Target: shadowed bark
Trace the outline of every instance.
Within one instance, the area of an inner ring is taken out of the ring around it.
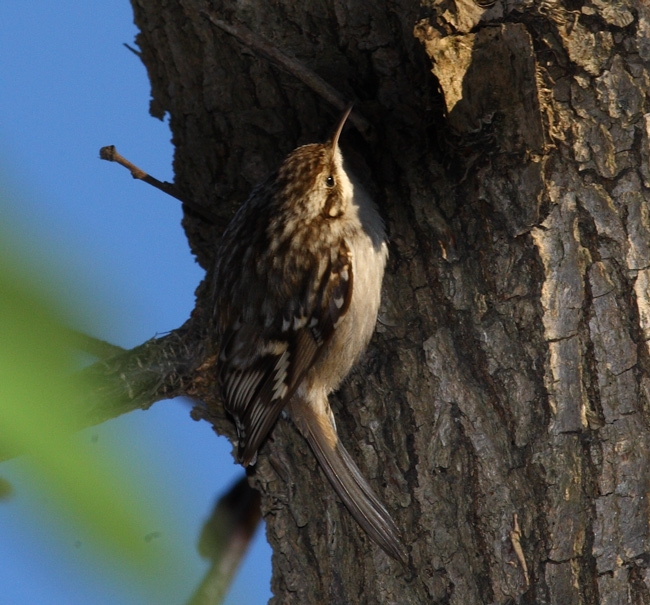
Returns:
[[[282,418],[261,453],[251,480],[261,493],[268,538],[274,550],[272,587],[276,603],[650,603],[648,493],[650,286],[649,152],[650,6],[643,0],[496,1],[489,7],[470,0],[378,1],[331,0],[267,3],[133,0],[140,52],[152,85],[151,114],[169,117],[175,149],[175,186],[182,196],[226,219],[293,147],[326,138],[339,112],[308,81],[216,25],[214,19],[249,31],[333,87],[371,126],[361,133],[348,128],[341,139],[343,154],[361,176],[371,182],[390,233],[390,257],[377,331],[365,358],[332,401],[341,438],[404,532],[412,554],[406,570],[370,542],[333,494],[302,437]],[[230,436],[234,433],[216,396],[209,283],[220,229],[188,209],[183,223],[190,245],[208,278],[197,290],[196,310],[176,341],[161,339],[135,362],[123,353],[120,370],[103,365],[106,389],[139,376],[160,377],[146,383],[146,403],[181,392],[202,401],[193,412]],[[174,361],[161,371],[160,359]]]

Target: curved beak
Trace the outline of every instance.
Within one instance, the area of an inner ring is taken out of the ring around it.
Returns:
[[[338,145],[338,141],[344,126],[352,110],[353,105],[351,103],[345,111],[342,116],[331,139],[331,147],[333,152],[337,149]]]

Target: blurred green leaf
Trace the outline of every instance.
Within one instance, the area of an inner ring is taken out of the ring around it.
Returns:
[[[83,424],[75,416],[70,402],[81,397],[81,390],[90,388],[74,380],[77,358],[69,333],[59,318],[60,303],[43,296],[35,285],[38,281],[27,268],[12,266],[4,259],[0,259],[0,451],[24,455],[29,464],[30,478],[39,493],[43,494],[51,509],[67,522],[72,521],[84,535],[89,535],[107,561],[107,568],[119,564],[149,590],[159,591],[184,572],[181,552],[162,552],[150,538],[158,532],[172,531],[173,522],[151,506],[151,495],[129,478],[128,457],[121,450],[108,460],[105,453],[101,457],[73,437],[73,427]]]

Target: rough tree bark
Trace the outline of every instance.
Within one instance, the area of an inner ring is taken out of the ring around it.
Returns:
[[[496,0],[486,7],[480,0],[248,2],[185,0],[132,0],[142,58],[151,79],[153,116],[169,115],[175,149],[175,183],[183,195],[226,218],[296,145],[325,139],[339,112],[308,85],[210,22],[203,11],[235,27],[250,29],[338,90],[372,126],[364,132],[348,129],[342,139],[343,153],[373,186],[390,232],[390,260],[377,332],[367,355],[332,402],[342,438],[403,529],[413,558],[406,570],[370,542],[334,495],[298,432],[282,418],[262,451],[251,481],[261,491],[268,538],[274,550],[272,587],[276,603],[650,603],[649,453],[650,427],[650,186],[649,153],[650,7],[645,0]],[[183,224],[196,259],[207,270],[192,316],[180,332],[100,366],[107,390],[138,406],[181,392],[197,398],[196,417],[209,419],[220,433],[234,434],[216,396],[209,282],[219,230],[188,210]]]

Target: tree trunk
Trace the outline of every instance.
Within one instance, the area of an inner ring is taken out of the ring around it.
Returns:
[[[314,75],[333,86],[371,126],[346,130],[341,140],[344,155],[373,189],[390,233],[390,256],[377,332],[360,366],[331,400],[342,439],[403,530],[412,557],[408,570],[386,556],[358,527],[325,480],[304,440],[286,419],[279,420],[249,480],[261,491],[268,538],[274,550],[272,587],[276,603],[650,603],[648,470],[650,394],[650,251],[649,160],[650,7],[645,0],[496,0],[490,7],[471,0],[376,1],[328,0],[260,2],[132,0],[142,56],[152,82],[152,115],[169,114],[175,149],[175,184],[185,197],[227,219],[294,146],[325,140],[340,113]],[[233,427],[224,417],[215,384],[209,283],[220,230],[188,209],[183,223],[191,246],[208,277],[198,290],[189,346],[196,361],[180,390],[204,402],[194,410],[232,437]],[[269,52],[269,47],[293,58],[290,64]]]

